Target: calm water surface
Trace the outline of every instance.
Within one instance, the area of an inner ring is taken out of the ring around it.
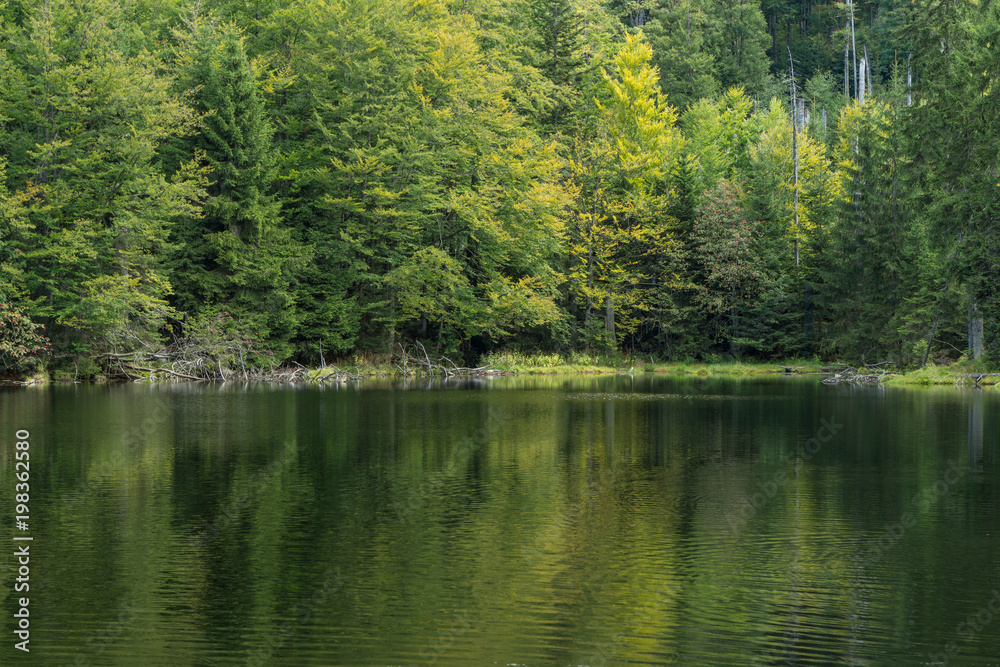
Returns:
[[[327,389],[195,384],[164,386],[65,386],[0,392],[0,537],[12,545],[15,430],[31,432],[31,656],[13,650],[14,559],[7,547],[1,557],[4,630],[0,663],[123,665],[742,665],[1000,665],[1000,499],[996,449],[1000,435],[1000,392],[824,386],[816,378],[690,379],[626,376],[514,378],[448,383],[376,383]]]

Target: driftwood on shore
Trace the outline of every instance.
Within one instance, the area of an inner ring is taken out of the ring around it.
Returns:
[[[420,341],[416,341],[410,351],[402,343],[398,343],[401,355],[393,357],[393,365],[404,376],[425,374],[429,376],[440,375],[444,377],[470,376],[496,374],[500,372],[491,368],[504,359],[499,359],[487,365],[479,367],[460,367],[447,357],[441,355],[436,363],[432,361],[426,349]]]
[[[830,375],[821,381],[825,384],[838,384],[842,383],[859,384],[880,384],[888,377],[901,374],[896,371],[888,370],[889,361],[858,368],[847,366],[830,371]],[[936,377],[927,382],[917,382],[917,384],[958,385],[972,385],[979,387],[984,379],[1000,376],[1000,373],[955,373]]]
[[[890,362],[883,362],[875,364],[858,369],[858,368],[848,366],[840,368],[829,377],[822,379],[823,384],[838,384],[842,383],[861,384],[880,384],[887,376],[895,374],[888,369]]]
[[[104,371],[108,378],[137,382],[157,379],[202,380],[234,380],[291,383],[310,381],[321,383],[339,383],[379,375],[376,369],[360,363],[346,368],[329,363],[313,371],[293,361],[290,365],[266,367],[248,367],[244,360],[248,351],[238,345],[224,349],[180,343],[176,343],[170,347],[154,351],[123,353],[106,353],[98,357],[103,361]],[[481,367],[461,367],[444,355],[433,358],[421,342],[417,341],[407,346],[399,343],[399,354],[393,357],[391,362],[397,375],[405,377],[421,376],[446,378],[498,374],[492,367],[503,359]]]

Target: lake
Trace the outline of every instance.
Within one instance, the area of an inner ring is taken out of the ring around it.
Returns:
[[[5,629],[0,662],[48,665],[561,665],[1000,665],[1000,497],[996,451],[1000,432],[1000,391],[824,386],[817,377],[675,378],[640,375],[516,377],[458,381],[380,381],[322,388],[224,384],[78,385],[3,390],[0,394],[0,506],[7,545],[30,544],[30,593],[14,593],[18,565],[10,547],[0,559]],[[15,527],[15,432],[30,431],[30,522],[23,532]],[[30,595],[30,656],[14,648],[15,610],[20,596]]]

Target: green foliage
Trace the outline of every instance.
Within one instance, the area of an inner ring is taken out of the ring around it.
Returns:
[[[893,106],[877,100],[868,100],[863,108],[856,104],[844,108],[840,117],[841,136],[837,154],[844,180],[841,215],[830,236],[830,254],[826,277],[829,288],[826,294],[833,322],[828,343],[849,359],[865,363],[886,358],[901,364],[913,361],[906,331],[902,324],[908,302],[906,297],[919,293],[923,279],[921,268],[927,266],[922,226],[914,215],[907,182],[902,170],[906,160],[897,112]]]
[[[742,347],[750,342],[745,334],[747,325],[744,319],[748,308],[761,291],[763,277],[759,265],[759,239],[762,233],[754,221],[748,221],[740,204],[741,192],[726,180],[720,180],[715,188],[707,192],[697,210],[698,216],[694,226],[694,234],[696,253],[704,278],[697,302],[709,315],[709,326],[716,340],[727,342],[731,353],[738,358],[742,354]]]
[[[458,262],[437,248],[429,247],[417,251],[405,263],[386,274],[385,281],[388,287],[392,289],[401,311],[400,316],[404,319],[418,319],[422,317],[453,329],[463,339],[480,329],[485,309],[477,302],[471,286]]]
[[[742,88],[730,88],[717,100],[702,100],[687,111],[682,120],[683,131],[691,154],[697,157],[702,191],[713,187],[718,179],[738,180],[751,171],[751,148],[757,140],[761,129],[761,117],[753,113],[753,102]]]
[[[805,84],[803,97],[807,102],[811,111],[809,119],[809,133],[823,144],[832,146],[837,121],[841,109],[845,101],[841,88],[833,75],[828,72],[824,71],[816,74],[807,80]]]
[[[604,348],[616,346],[621,332],[634,337],[645,325],[660,327],[672,304],[663,302],[663,287],[674,283],[674,265],[678,260],[679,242],[672,231],[673,221],[666,213],[671,199],[664,186],[681,155],[684,140],[675,125],[676,114],[657,87],[657,71],[650,65],[651,49],[639,36],[629,36],[614,60],[615,68],[612,73],[603,72],[605,87],[602,98],[594,102],[598,111],[589,140],[577,146],[570,172],[579,193],[571,227],[570,287],[578,305],[583,307],[581,332],[586,343]],[[597,322],[596,310],[603,309],[603,326]]]
[[[531,4],[527,9],[528,20],[536,35],[535,49],[537,54],[537,67],[554,83],[559,86],[569,86],[575,83],[584,64],[581,41],[585,26],[582,15],[569,0],[543,0]]]
[[[353,306],[343,319],[355,318],[368,345],[388,344],[397,333],[434,338],[434,343],[459,343],[477,335],[496,340],[526,328],[557,322],[561,317],[554,305],[559,278],[552,261],[561,243],[561,218],[567,195],[555,180],[560,164],[553,145],[542,140],[511,107],[506,96],[515,81],[504,73],[492,70],[479,49],[469,15],[450,16],[442,4],[416,4],[401,17],[378,4],[341,2],[314,16],[320,26],[351,25],[351,31],[329,29],[295,55],[310,95],[316,129],[306,140],[315,157],[301,167],[295,181],[303,200],[293,212],[304,237],[314,244],[322,271],[307,274],[307,293],[316,294],[320,285],[330,285]],[[455,290],[463,296],[437,306],[420,296],[424,289],[442,289],[445,278],[456,280]]]
[[[695,1],[665,3],[656,10],[655,17],[644,25],[643,32],[653,49],[653,63],[660,72],[660,84],[670,103],[681,109],[691,106],[699,100],[715,97],[721,87],[716,71],[715,56],[708,51],[706,40],[710,37],[711,25],[708,3]]]
[[[153,314],[147,306],[161,301],[169,289],[162,266],[170,225],[183,216],[196,214],[203,183],[197,170],[182,164],[170,179],[157,168],[157,150],[164,142],[194,130],[195,114],[171,89],[171,82],[154,54],[134,50],[135,27],[117,4],[104,0],[84,6],[75,0],[61,0],[36,7],[26,7],[21,25],[4,30],[0,85],[5,90],[0,111],[6,122],[0,141],[8,158],[7,179],[17,210],[5,241],[5,271],[17,274],[20,286],[32,301],[31,317],[50,324],[54,342],[81,351],[100,352],[117,346],[122,326],[139,333],[138,340],[148,340],[164,324],[165,309]],[[100,294],[109,280],[127,283],[129,288]],[[117,310],[126,314],[109,318],[98,314]],[[81,343],[84,328],[89,344]]]
[[[769,63],[766,52],[767,45],[766,22],[759,4],[745,0],[715,0],[710,6],[712,29],[707,39],[707,51],[712,55],[716,65],[717,76],[723,89],[740,86],[744,87],[753,95],[766,98],[771,84],[768,78]]]
[[[45,327],[31,321],[24,312],[24,307],[11,303],[0,303],[0,368],[5,372],[32,373],[51,351],[50,344],[46,336],[42,332]]]
[[[969,303],[965,325],[972,329],[974,314],[981,315],[986,356],[995,364],[1000,358],[1000,259],[997,230],[998,209],[997,194],[998,155],[995,142],[1000,126],[997,115],[1000,106],[996,80],[998,60],[995,47],[1000,33],[1000,10],[990,2],[984,5],[960,2],[939,6],[921,1],[913,5],[906,34],[919,48],[914,55],[913,65],[922,75],[915,93],[912,121],[907,128],[913,137],[913,158],[923,194],[920,204],[937,247],[954,254],[953,260],[937,262],[945,269],[936,279],[943,295],[966,293]],[[958,340],[964,331],[951,331]]]

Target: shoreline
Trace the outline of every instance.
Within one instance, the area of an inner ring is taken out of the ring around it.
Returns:
[[[901,373],[862,368],[856,369],[842,365],[796,359],[776,362],[643,362],[625,359],[608,360],[590,359],[567,360],[555,355],[538,355],[505,363],[503,357],[478,368],[448,368],[436,365],[402,368],[385,364],[349,363],[316,368],[284,367],[268,371],[248,373],[235,370],[220,377],[179,377],[168,368],[154,368],[133,377],[96,377],[80,379],[64,376],[52,378],[48,373],[39,372],[28,378],[3,380],[2,386],[36,387],[58,384],[142,382],[253,381],[280,384],[322,384],[375,379],[439,378],[525,376],[590,376],[619,374],[708,377],[746,377],[776,375],[810,375],[823,377],[825,383],[880,384],[886,386],[945,386],[990,388],[1000,385],[1000,373],[988,373],[959,368],[933,366]],[[540,360],[544,363],[529,363]]]

